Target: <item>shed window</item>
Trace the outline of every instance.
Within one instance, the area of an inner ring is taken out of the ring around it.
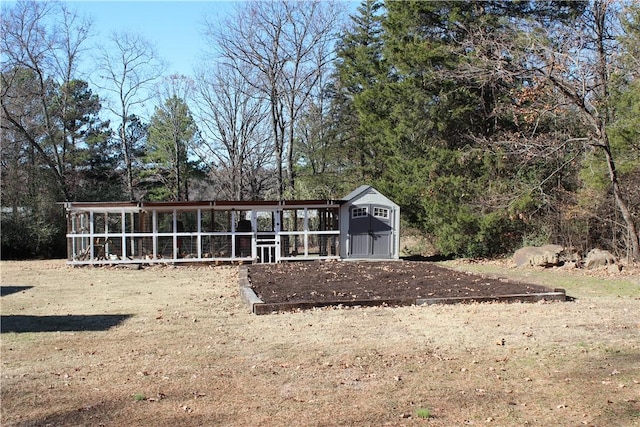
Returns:
[[[352,218],[359,218],[366,217],[367,215],[367,208],[365,207],[360,207],[358,208],[353,208],[352,213]]]
[[[373,215],[374,217],[385,218],[389,218],[389,209],[384,208],[374,207],[373,210]]]

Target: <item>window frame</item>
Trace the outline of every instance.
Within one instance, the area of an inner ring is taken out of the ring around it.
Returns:
[[[353,207],[351,211],[351,218],[353,219],[364,218],[368,216],[368,207],[364,206],[366,207]]]
[[[377,218],[388,219],[390,218],[390,209],[382,207],[374,207],[373,210],[373,216]]]

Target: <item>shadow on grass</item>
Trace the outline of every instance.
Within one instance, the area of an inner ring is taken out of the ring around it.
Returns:
[[[120,323],[132,316],[129,314],[114,314],[110,315],[76,315],[44,316],[18,315],[6,315],[0,316],[0,333],[54,332],[83,331],[105,331],[120,324]]]
[[[15,286],[12,285],[8,286],[0,286],[0,296],[4,296],[23,291],[33,288],[33,286]]]

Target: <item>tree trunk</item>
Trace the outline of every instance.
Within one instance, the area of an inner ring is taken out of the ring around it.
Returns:
[[[290,107],[290,112],[291,116],[289,126],[289,134],[287,152],[287,162],[288,178],[287,183],[288,187],[292,192],[295,188],[295,182],[294,159],[294,146],[295,136],[294,132],[295,128],[294,123],[294,104],[295,94],[291,94],[292,100]]]
[[[284,188],[283,159],[283,146],[284,136],[280,130],[280,124],[282,117],[278,110],[278,105],[279,101],[278,96],[275,90],[272,90],[270,99],[271,115],[273,129],[274,133],[277,174],[277,196],[278,200],[283,200],[284,194]]]
[[[175,199],[177,202],[182,200],[181,178],[180,161],[181,161],[180,157],[179,142],[176,136],[174,134],[174,147],[173,147],[175,155],[175,172],[174,170],[175,176],[175,192],[176,190]]]
[[[640,237],[631,213],[626,202],[623,197],[618,181],[616,168],[606,134],[604,134],[603,137],[605,141],[602,147],[605,154],[609,175],[616,204],[621,213],[627,228],[630,241],[632,259],[636,261],[640,261]]]
[[[122,118],[122,123],[120,131],[121,147],[123,155],[123,160],[125,165],[126,171],[126,178],[127,192],[130,202],[134,200],[133,188],[133,184],[132,163],[130,154],[129,149],[129,144],[127,143],[126,128],[127,124],[126,113],[123,109]]]

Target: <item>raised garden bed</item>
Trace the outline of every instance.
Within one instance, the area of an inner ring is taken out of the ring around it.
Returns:
[[[499,301],[508,302],[532,302],[544,300],[566,301],[566,295],[564,290],[498,278],[493,278],[451,270],[429,262],[394,261],[384,262],[316,262],[318,261],[242,266],[240,276],[241,293],[254,314],[260,314],[328,306],[417,305]]]

